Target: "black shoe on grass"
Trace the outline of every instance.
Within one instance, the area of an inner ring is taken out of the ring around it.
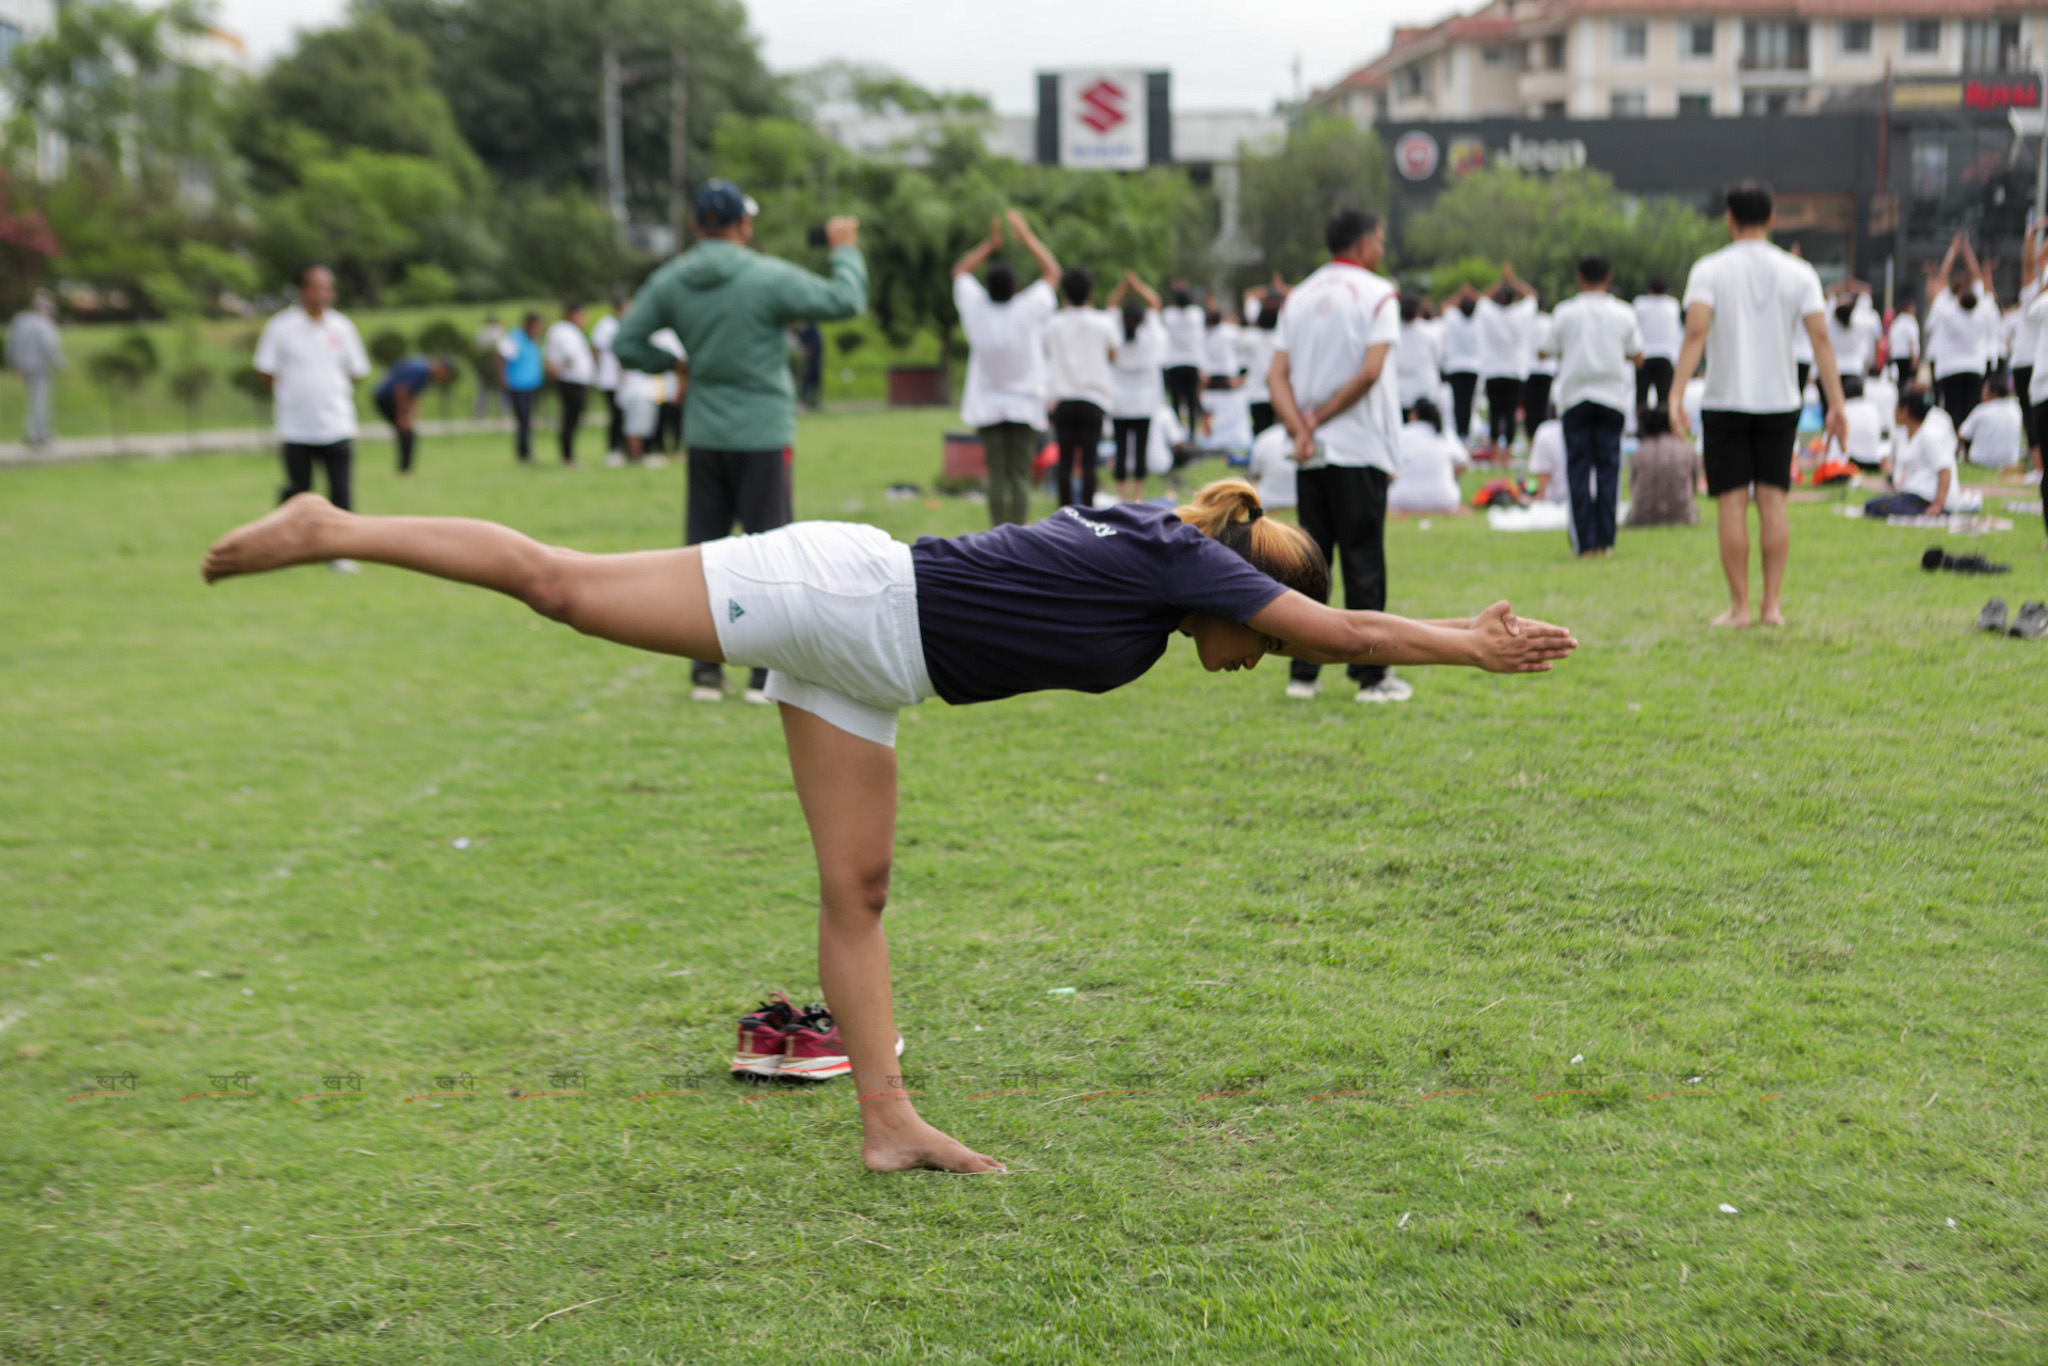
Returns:
[[[2004,633],[2007,629],[2007,605],[2003,599],[1993,598],[1987,602],[1981,610],[1977,623],[1977,629],[1990,632]]]
[[[2036,639],[2048,634],[2048,604],[2038,601],[2023,604],[2010,629],[2011,636],[2030,639]]]

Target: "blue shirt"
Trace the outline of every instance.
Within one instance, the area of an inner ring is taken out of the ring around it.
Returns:
[[[513,351],[505,360],[506,387],[512,391],[525,392],[540,389],[545,379],[543,354],[538,344],[521,329],[512,329],[500,343],[501,355],[508,346]]]
[[[432,371],[429,363],[424,356],[408,356],[393,364],[376,388],[375,395],[380,398],[388,396],[400,390],[410,397],[416,397],[432,383]]]
[[[1126,504],[1098,511],[1069,506],[1029,526],[1008,525],[956,538],[923,537],[912,546],[920,630],[929,676],[937,695],[954,704],[991,700],[1049,688],[1104,693],[1138,678],[1161,657],[1181,619],[1193,612],[1242,623],[1288,591],[1236,553],[1159,506]]]

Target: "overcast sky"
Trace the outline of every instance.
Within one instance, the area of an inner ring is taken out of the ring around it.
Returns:
[[[1173,71],[1175,104],[1180,108],[1265,108],[1293,93],[1293,62],[1299,56],[1306,88],[1328,83],[1382,51],[1394,22],[1430,22],[1454,7],[1432,0],[1041,0],[1009,7],[984,0],[746,0],[770,68],[783,73],[836,57],[886,65],[929,87],[984,92],[1006,113],[1027,113],[1035,109],[1035,71],[1069,66],[1124,65]],[[218,0],[221,18],[265,60],[289,46],[295,29],[339,22],[347,0]]]

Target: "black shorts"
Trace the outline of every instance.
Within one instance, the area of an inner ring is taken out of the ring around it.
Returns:
[[[1728,410],[1704,410],[1701,416],[1703,459],[1710,495],[1717,496],[1755,483],[1790,490],[1792,462],[1800,414],[1797,410],[1779,413],[1752,413]]]

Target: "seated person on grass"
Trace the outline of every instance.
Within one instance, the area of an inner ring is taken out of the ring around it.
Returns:
[[[1957,432],[1969,462],[2003,471],[2019,471],[2028,446],[2023,415],[2018,400],[2011,396],[2009,383],[2002,376],[1993,376],[1984,383],[1982,400],[1963,421]]]
[[[1442,416],[1434,402],[1424,397],[1412,405],[1413,418],[1400,429],[1398,444],[1399,471],[1390,488],[1387,505],[1390,515],[1462,515],[1468,511],[1462,504],[1457,474],[1471,463],[1463,446],[1442,432]]]
[[[1868,395],[1864,376],[1842,375],[1841,381],[1845,398],[1844,414],[1847,425],[1847,441],[1845,446],[1830,435],[1825,440],[1821,461],[1816,473],[1815,483],[1836,482],[1827,472],[1845,463],[1865,472],[1876,472],[1881,468],[1885,450],[1883,435],[1885,424],[1884,416]],[[1846,478],[1851,471],[1843,470],[1840,477]]]
[[[1566,454],[1561,421],[1556,415],[1553,404],[1548,418],[1537,427],[1532,437],[1528,472],[1537,482],[1536,501],[1568,505],[1570,496],[1566,472]]]
[[[1901,393],[1895,415],[1902,437],[1888,471],[1895,493],[1869,500],[1865,505],[1864,517],[1919,516],[1943,516],[1957,482],[1957,433],[1947,412],[1934,404],[1930,391],[1915,387]]]
[[[1648,407],[1637,410],[1639,441],[1629,467],[1630,508],[1624,524],[1630,528],[1675,525],[1696,525],[1700,516],[1695,498],[1707,493],[1703,459],[1691,443],[1672,433],[1669,409]]]

